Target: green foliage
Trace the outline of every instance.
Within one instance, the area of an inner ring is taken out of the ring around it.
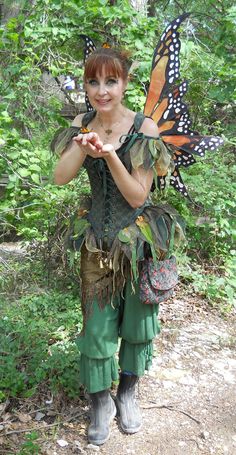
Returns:
[[[236,284],[235,273],[236,269],[235,252],[232,250],[226,262],[221,267],[213,266],[205,266],[196,259],[182,255],[178,259],[180,276],[182,281],[192,288],[194,292],[206,298],[213,307],[217,305],[222,313],[230,312],[235,303],[236,297]]]
[[[78,393],[79,357],[74,338],[78,329],[81,325],[81,313],[79,305],[79,299],[69,292],[65,293],[51,290],[47,292],[24,296],[14,302],[7,300],[1,301],[0,342],[1,349],[0,372],[0,380],[2,397],[19,395],[27,397],[34,395],[38,388],[47,387],[54,391],[63,390],[70,396],[74,396]]]
[[[24,443],[22,444],[21,449],[18,453],[18,455],[38,455],[40,452],[40,446],[41,445],[37,444],[37,440],[39,437],[38,433],[33,431],[32,433],[26,434],[25,439],[26,439]]]
[[[0,176],[7,173],[9,180],[4,196],[0,201],[0,233],[3,239],[15,233],[29,245],[34,254],[31,258],[1,266],[0,281],[0,347],[0,401],[9,396],[33,396],[37,391],[48,387],[54,391],[61,389],[73,398],[78,392],[79,356],[75,342],[76,331],[81,327],[81,312],[77,296],[78,256],[66,255],[65,241],[71,217],[76,211],[81,197],[89,191],[86,175],[82,172],[76,180],[63,187],[53,186],[51,176],[55,160],[49,153],[48,146],[56,128],[69,125],[59,114],[63,103],[58,96],[60,88],[54,78],[55,86],[51,91],[45,81],[45,76],[73,75],[82,81],[82,60],[83,42],[79,38],[80,33],[89,34],[98,45],[104,42],[129,50],[131,55],[130,60],[136,62],[126,93],[126,105],[134,110],[141,111],[144,105],[154,47],[166,24],[188,8],[188,2],[156,2],[156,18],[136,12],[128,0],[117,0],[112,7],[107,0],[38,0],[18,2],[19,14],[0,25],[0,90],[1,94],[0,117]],[[200,0],[193,0],[191,4],[192,15],[189,22],[182,27],[181,76],[190,80],[189,91],[187,96],[194,128],[205,134],[225,135],[225,144],[217,154],[210,154],[182,174],[194,203],[189,202],[170,188],[162,197],[175,206],[186,221],[188,246],[185,254],[181,253],[179,258],[181,279],[197,293],[206,297],[212,305],[218,304],[223,311],[228,311],[235,302],[236,287],[235,276],[235,250],[232,245],[235,240],[235,166],[232,152],[236,142],[234,122],[235,112],[235,25],[236,9],[232,1],[224,0],[215,7],[214,2],[206,2],[203,9]],[[18,454],[38,453],[37,434],[30,433]]]
[[[60,89],[54,79],[57,90],[50,91],[44,79],[46,74],[56,77],[70,74],[82,79],[82,61],[83,41],[78,38],[80,33],[89,34],[98,45],[106,41],[113,45],[129,50],[131,54],[130,60],[136,62],[126,94],[126,106],[138,111],[143,109],[149,76],[153,49],[167,22],[190,8],[192,12],[191,19],[182,26],[181,77],[186,77],[190,82],[187,96],[194,128],[204,133],[223,135],[227,138],[224,146],[218,154],[209,156],[183,173],[191,195],[197,205],[190,204],[171,190],[165,196],[180,212],[186,220],[187,227],[188,249],[187,253],[193,264],[193,275],[196,283],[202,280],[194,273],[196,264],[201,265],[200,274],[203,281],[201,288],[210,300],[232,302],[233,283],[232,244],[235,237],[234,215],[235,211],[233,174],[235,170],[233,163],[232,152],[236,142],[234,129],[235,91],[235,4],[229,0],[218,2],[216,8],[213,2],[204,2],[204,8],[199,0],[172,2],[156,1],[156,17],[138,13],[127,0],[117,0],[112,7],[107,0],[49,0],[37,0],[33,3],[26,0],[18,5],[19,13],[0,25],[0,89],[1,95],[0,118],[0,176],[7,173],[9,182],[0,204],[1,235],[6,239],[15,231],[20,238],[32,243],[36,240],[46,264],[59,263],[65,252],[64,241],[69,225],[69,218],[76,210],[82,194],[89,192],[86,177],[82,172],[77,180],[62,188],[54,186],[51,182],[52,169],[55,161],[48,152],[48,146],[56,128],[68,124],[59,114],[62,104],[57,93]],[[14,274],[9,278],[1,277],[1,285],[13,286]],[[203,274],[207,263],[214,273]]]
[[[235,170],[232,154],[226,151],[222,155],[222,150],[193,166],[188,172],[183,174],[193,201],[179,200],[173,190],[169,199],[176,207],[186,220],[188,248],[187,252],[190,262],[185,270],[183,266],[181,273],[184,279],[193,282],[195,290],[207,297],[211,303],[217,302],[223,307],[229,307],[235,304],[236,298],[235,263],[235,251],[233,247],[236,237],[235,212],[236,205],[234,196],[236,189],[234,178]]]

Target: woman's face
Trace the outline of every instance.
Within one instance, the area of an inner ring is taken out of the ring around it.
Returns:
[[[107,73],[103,67],[101,74],[97,74],[95,78],[88,78],[85,82],[85,88],[88,95],[89,100],[94,109],[98,112],[105,113],[112,111],[118,107],[121,103],[123,96],[123,94],[127,84],[127,81],[124,81],[121,77],[117,77],[111,74],[107,74]]]

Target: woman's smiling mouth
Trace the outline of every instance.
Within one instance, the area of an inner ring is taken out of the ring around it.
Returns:
[[[96,104],[97,103],[101,105],[105,105],[110,102],[110,98],[109,100],[105,100],[99,99],[100,100],[96,100]]]

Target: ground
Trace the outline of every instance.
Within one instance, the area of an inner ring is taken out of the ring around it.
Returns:
[[[0,454],[41,454],[46,455],[93,454],[97,452],[106,455],[122,455],[126,454],[147,455],[236,455],[236,332],[235,328],[236,316],[235,310],[225,316],[197,296],[189,293],[185,288],[180,288],[171,302],[163,304],[159,315],[162,325],[162,332],[155,341],[155,354],[152,368],[140,381],[137,395],[142,409],[143,423],[141,431],[134,435],[126,435],[121,432],[116,419],[112,423],[110,440],[101,447],[89,445],[86,438],[86,431],[89,420],[89,410],[86,398],[81,398],[77,401],[65,402],[62,397],[41,396],[41,400],[16,400],[15,406],[4,403],[0,404]],[[26,434],[37,430],[39,436],[37,441],[29,443],[28,451],[19,451]]]

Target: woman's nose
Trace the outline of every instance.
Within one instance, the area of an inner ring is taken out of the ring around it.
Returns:
[[[98,92],[100,96],[105,95],[107,92],[106,85],[104,83],[100,83],[99,85],[99,89]]]

